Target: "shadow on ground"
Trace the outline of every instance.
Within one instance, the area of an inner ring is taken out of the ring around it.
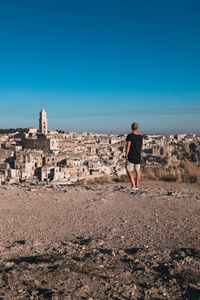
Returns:
[[[3,262],[0,268],[0,299],[92,299],[172,299],[199,300],[200,296],[200,251],[188,248],[174,249],[160,249],[160,250],[140,248],[130,248],[126,249],[118,248],[107,248],[105,240],[78,237],[77,239],[67,242],[61,242],[59,247],[50,253],[39,255],[13,258]]]

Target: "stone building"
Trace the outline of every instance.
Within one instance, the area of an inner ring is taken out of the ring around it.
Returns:
[[[29,151],[25,150],[27,151],[21,151],[15,154],[14,169],[19,170],[20,170],[20,175],[21,179],[29,178],[33,178],[35,176],[39,177],[40,175],[40,168],[42,167],[43,163],[43,152],[34,150],[35,151]]]
[[[59,140],[57,139],[52,139],[47,136],[43,134],[38,134],[36,138],[26,138],[22,139],[22,145],[24,149],[36,149],[41,150],[45,152],[52,151],[58,151],[59,149]]]

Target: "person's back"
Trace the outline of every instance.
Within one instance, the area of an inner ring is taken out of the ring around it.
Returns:
[[[130,149],[128,155],[128,160],[132,163],[136,164],[140,164],[141,158],[141,151],[142,147],[143,139],[142,135],[134,133],[130,133],[127,137],[127,141],[129,141],[131,142]]]
[[[143,141],[143,136],[138,133],[137,128],[138,130],[138,124],[133,122],[132,127],[132,133],[128,134],[126,141],[127,141],[126,152],[126,167],[129,178],[130,181],[133,189],[138,189],[139,182],[140,176],[140,168],[141,156],[141,152]],[[135,181],[132,173],[135,169],[136,175],[136,187],[135,185]]]

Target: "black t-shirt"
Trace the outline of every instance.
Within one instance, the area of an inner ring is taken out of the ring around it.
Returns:
[[[126,141],[130,141],[131,143],[130,149],[128,155],[128,159],[131,163],[140,164],[141,156],[141,152],[143,140],[143,136],[138,134],[138,135],[131,133],[129,134],[128,135]]]

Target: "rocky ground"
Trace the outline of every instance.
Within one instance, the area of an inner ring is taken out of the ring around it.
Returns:
[[[200,197],[199,184],[187,184],[152,182],[144,182],[137,193],[131,194],[128,185],[84,186],[37,186],[27,184],[16,186],[0,186],[0,195],[0,299],[86,299],[90,300],[105,299],[200,299]]]

